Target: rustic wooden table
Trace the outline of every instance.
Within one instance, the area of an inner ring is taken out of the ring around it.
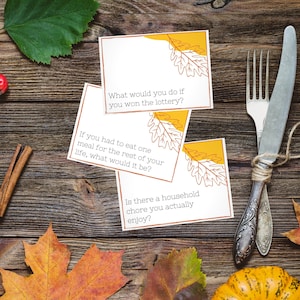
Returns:
[[[24,262],[23,240],[33,244],[44,233],[51,222],[60,241],[67,244],[72,252],[70,267],[71,269],[93,242],[102,250],[125,250],[123,258],[123,272],[131,281],[110,299],[139,299],[147,270],[157,258],[166,254],[173,248],[196,247],[198,254],[203,260],[203,270],[207,275],[207,290],[209,295],[236,270],[232,255],[233,237],[239,220],[247,202],[250,190],[250,163],[256,152],[256,141],[254,124],[245,111],[245,71],[247,50],[270,49],[270,78],[272,88],[275,80],[281,52],[283,30],[288,25],[294,25],[300,41],[300,2],[295,0],[284,1],[276,0],[232,0],[222,9],[213,9],[210,4],[194,6],[194,0],[168,0],[118,1],[102,0],[97,14],[82,42],[74,47],[72,56],[52,60],[51,66],[38,65],[23,57],[7,35],[0,36],[1,53],[0,70],[7,76],[10,83],[9,92],[0,98],[0,179],[4,176],[17,143],[28,144],[33,148],[33,153],[18,183],[5,215],[0,221],[0,267],[22,274],[30,273]],[[192,112],[187,141],[224,137],[226,141],[235,215],[234,219],[125,232],[121,230],[115,175],[113,171],[77,163],[66,159],[75,120],[84,83],[101,84],[97,36],[209,29],[210,39],[213,85],[215,109]],[[255,250],[247,266],[278,265],[300,279],[299,255],[300,247],[290,242],[280,234],[298,226],[291,201],[300,197],[300,160],[294,160],[274,170],[272,182],[268,188],[274,224],[274,236],[271,250],[267,257],[263,257]],[[297,76],[293,100],[287,126],[287,132],[300,118],[300,76]],[[300,146],[300,133],[295,132],[292,150],[297,151]],[[0,13],[3,17],[5,1],[0,0]],[[282,151],[284,151],[287,139],[285,135]]]

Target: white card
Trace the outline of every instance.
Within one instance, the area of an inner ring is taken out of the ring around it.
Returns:
[[[206,141],[187,143],[184,146],[179,158],[174,178],[172,182],[167,182],[124,172],[116,172],[118,188],[120,211],[122,226],[122,230],[132,230],[162,226],[216,220],[220,219],[233,218],[233,210],[230,183],[226,152],[224,139],[215,139]]]
[[[118,170],[126,171],[168,181],[172,181],[175,171],[176,164],[183,145],[190,116],[190,110],[185,110],[162,112],[147,112],[123,114],[104,114],[102,87],[89,84],[85,84],[79,109],[68,154],[68,159],[92,165]]]
[[[100,60],[105,109],[105,113],[112,113],[190,109],[208,109],[213,108],[213,102],[211,72],[210,53],[208,31],[186,31],[188,32],[165,33],[138,35],[112,36],[99,37]]]

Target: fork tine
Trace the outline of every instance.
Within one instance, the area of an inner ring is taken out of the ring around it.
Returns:
[[[246,77],[246,99],[249,100],[250,98],[250,64],[249,59],[250,61],[250,52],[249,50],[247,56],[247,60]]]
[[[248,51],[247,58],[246,80],[246,99],[250,100],[250,98],[252,95],[252,100],[263,99],[263,89],[265,94],[265,95],[264,99],[269,100],[269,52],[268,50],[266,55],[265,70],[265,81],[264,79],[265,86],[263,87],[263,52],[261,49],[259,57],[258,78],[259,79],[257,80],[256,76],[257,78],[256,71],[256,50],[253,51],[252,68],[253,73],[252,76],[252,94],[251,96],[250,93],[250,59],[250,51]],[[257,81],[258,81],[258,98],[257,96],[256,85]]]
[[[269,100],[269,51],[267,51],[265,67],[265,99],[268,100]],[[263,70],[263,51],[261,51],[260,53],[260,57],[259,74],[259,99],[261,99],[263,98],[262,94],[263,86],[262,82],[263,74],[262,76]]]
[[[266,66],[265,88],[265,99],[268,100],[269,100],[269,51],[267,51]]]
[[[253,87],[252,98],[255,99],[256,99],[256,50],[254,50],[253,55],[253,79],[252,83]]]
[[[262,99],[262,63],[263,51],[260,51],[259,67],[259,99]]]

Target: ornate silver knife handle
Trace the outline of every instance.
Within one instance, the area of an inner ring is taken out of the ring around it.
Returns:
[[[273,229],[273,224],[272,219],[271,210],[268,198],[267,188],[266,185],[263,189],[260,202],[258,213],[258,223],[257,227],[256,244],[257,248],[262,256],[266,256],[268,253],[270,249],[272,243]]]
[[[265,182],[257,181],[253,181],[252,189],[251,192],[247,207],[246,208],[238,225],[234,239],[234,244],[233,255],[235,262],[236,266],[242,266],[246,261],[249,257],[254,249],[256,236],[258,215],[258,209],[262,192]]]
[[[235,238],[233,253],[236,265],[239,266],[243,264],[251,254],[255,244],[257,220],[258,216],[258,208],[265,181],[269,181],[272,174],[273,163],[276,161],[281,145],[289,113],[294,88],[297,65],[297,40],[295,28],[292,26],[287,26],[284,31],[283,44],[279,68],[269,105],[260,142],[258,155],[273,154],[269,156],[265,156],[263,161],[256,165],[260,169],[254,168],[252,171],[252,177],[253,183],[250,198],[246,209],[238,226]],[[266,168],[267,172],[261,172],[261,167]]]

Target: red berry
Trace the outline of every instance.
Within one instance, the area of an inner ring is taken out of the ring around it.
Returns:
[[[0,95],[4,94],[7,91],[8,87],[8,81],[6,77],[2,74],[0,74]]]

